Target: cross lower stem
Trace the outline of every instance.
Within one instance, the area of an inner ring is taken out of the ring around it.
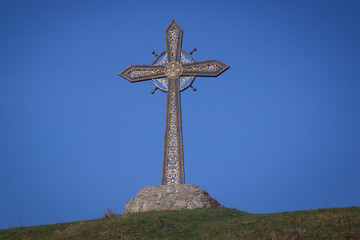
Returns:
[[[167,94],[166,113],[165,125],[164,148],[163,159],[162,178],[161,185],[180,184],[185,184],[184,169],[183,146],[182,134],[181,107],[180,89],[179,78],[168,78]]]

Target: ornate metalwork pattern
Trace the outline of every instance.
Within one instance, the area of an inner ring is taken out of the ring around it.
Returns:
[[[170,32],[169,36],[170,52],[171,58],[170,56],[170,61],[176,61],[176,50],[177,46],[178,34],[179,31],[173,26],[169,32]]]
[[[142,65],[132,65],[127,68],[118,74],[131,82],[135,82],[147,80],[151,79],[155,77],[160,77],[160,78],[165,76],[165,74],[164,70],[165,66]]]
[[[160,74],[162,73],[162,69],[156,69],[152,70],[146,69],[139,69],[135,68],[128,71],[127,74],[134,78],[139,77],[141,77],[152,76],[156,74]]]
[[[180,176],[179,167],[179,160],[178,143],[179,139],[178,132],[178,125],[176,117],[177,113],[176,98],[176,91],[175,84],[172,84],[170,92],[170,98],[169,115],[169,122],[168,126],[169,128],[167,136],[168,140],[167,153],[167,157],[168,159],[165,174],[166,172],[166,185],[179,183],[179,174]]]
[[[193,66],[187,67],[185,69],[186,72],[216,72],[219,68],[220,70],[220,66],[215,63],[211,63],[213,64],[205,64]]]
[[[192,83],[195,79],[195,76],[180,76],[180,91],[183,91],[187,89]],[[167,91],[167,85],[168,81],[167,77],[162,77],[164,78],[158,78],[152,79],[156,87],[161,90],[165,92]],[[166,51],[164,51],[157,57],[153,63],[153,65],[166,65],[168,64],[167,59],[167,55]],[[181,52],[181,56],[180,63],[183,64],[194,63],[195,61],[190,54],[182,50]]]
[[[216,77],[230,67],[217,60],[211,60],[196,62],[190,54],[181,49],[183,31],[174,18],[165,31],[166,50],[156,57],[152,65],[131,65],[118,74],[131,82],[143,81],[152,79],[157,88],[167,93],[165,130],[164,141],[163,163],[162,178],[161,182],[163,185],[176,184],[185,184],[184,164],[181,115],[181,107],[180,92],[191,86],[197,76]]]
[[[165,66],[165,75],[169,78],[176,78],[180,77],[181,74],[183,70],[181,64],[177,62],[172,62]]]
[[[173,20],[165,31],[166,44],[167,52],[168,62],[179,62],[180,58],[181,49],[182,43],[182,39],[183,31],[179,25],[175,20]]]
[[[221,62],[215,59],[212,60],[210,60],[195,62],[196,63],[183,64],[183,71],[182,75],[191,76],[199,76],[216,77],[230,67]]]

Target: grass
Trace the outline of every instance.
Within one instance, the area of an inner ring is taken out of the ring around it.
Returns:
[[[22,227],[0,230],[0,239],[277,239],[360,239],[360,207],[352,207],[348,208],[335,208],[268,214],[254,214],[242,212],[234,209],[225,208],[203,209],[139,213],[108,216],[100,219],[29,227]]]

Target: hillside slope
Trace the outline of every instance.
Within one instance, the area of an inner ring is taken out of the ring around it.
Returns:
[[[352,207],[348,208],[334,208],[270,214],[254,214],[242,212],[234,209],[225,208],[170,211],[128,214],[86,221],[27,227],[22,227],[0,230],[0,239],[360,239],[360,207]]]

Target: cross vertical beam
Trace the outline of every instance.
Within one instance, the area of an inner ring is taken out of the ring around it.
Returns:
[[[183,31],[176,21],[173,19],[165,31],[166,45],[168,64],[165,68],[165,74],[168,78],[167,94],[165,127],[164,144],[163,159],[162,178],[161,185],[180,184],[185,184],[184,171],[184,162],[183,149],[181,109],[180,88],[179,78],[182,72],[182,67],[180,64],[182,37]]]
[[[181,109],[181,103],[179,87],[179,78],[175,78],[173,79],[169,79],[168,84],[166,107],[165,133],[164,140],[163,164],[162,171],[162,178],[161,183],[162,185],[177,184],[185,184],[184,171],[184,162],[183,149]]]

